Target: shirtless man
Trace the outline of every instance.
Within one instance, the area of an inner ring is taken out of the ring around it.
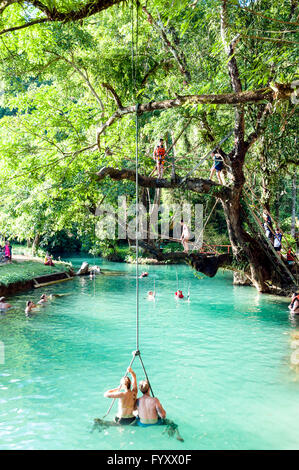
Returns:
[[[166,411],[163,408],[158,398],[152,397],[150,395],[150,389],[148,381],[144,380],[139,383],[139,390],[142,392],[143,396],[137,400],[137,406],[138,414],[139,418],[137,423],[141,425],[153,425],[159,423],[159,418],[165,419],[166,415]]]
[[[122,378],[120,382],[120,386],[114,389],[108,390],[104,395],[105,397],[114,398],[112,399],[119,398],[117,415],[115,418],[115,422],[122,425],[126,425],[130,424],[134,422],[136,418],[133,413],[136,407],[137,390],[137,386],[136,375],[130,366],[126,373],[130,373],[132,377],[132,390],[131,387],[131,382],[130,378],[126,376]]]
[[[0,300],[0,310],[4,310],[8,309],[12,307],[12,305],[4,301],[6,300],[5,297],[1,297]]]

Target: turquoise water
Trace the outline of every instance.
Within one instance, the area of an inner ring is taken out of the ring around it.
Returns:
[[[24,315],[25,302],[29,297],[37,301],[41,290],[24,293],[9,299],[17,308],[0,317],[0,339],[5,347],[5,363],[0,365],[0,449],[7,449],[224,449],[299,449],[298,373],[290,367],[290,334],[299,328],[289,317],[286,300],[258,294],[255,289],[247,287],[233,287],[230,273],[220,273],[213,279],[203,278],[198,281],[190,268],[183,266],[148,266],[149,277],[140,280],[140,349],[154,391],[167,411],[168,417],[176,422],[186,442],[182,443],[162,433],[162,428],[112,428],[107,431],[91,433],[93,418],[103,416],[111,402],[102,395],[109,388],[117,386],[131,359],[131,353],[135,348],[135,267],[131,265],[109,263],[97,260],[103,267],[123,271],[122,275],[97,277],[95,283],[87,277],[45,288],[47,293],[68,293],[72,295],[55,299],[29,318]],[[176,301],[173,295],[177,287],[176,270],[179,276],[180,287],[185,294],[190,283],[191,302]],[[155,303],[146,301],[146,292],[152,289],[156,279],[157,299]],[[136,359],[137,379],[143,378],[141,369]],[[116,404],[111,413],[112,418],[116,409]]]

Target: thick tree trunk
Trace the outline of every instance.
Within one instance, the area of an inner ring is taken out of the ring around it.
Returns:
[[[38,232],[35,236],[34,241],[33,239],[32,250],[32,255],[35,256],[38,250],[40,242],[40,235]]]

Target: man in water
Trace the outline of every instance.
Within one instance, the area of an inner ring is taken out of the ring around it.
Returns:
[[[114,389],[108,390],[103,396],[115,399],[117,398],[119,399],[118,406],[118,412],[115,418],[115,422],[122,425],[126,425],[130,424],[134,422],[136,418],[133,413],[136,407],[137,390],[137,386],[136,375],[130,366],[126,373],[130,373],[132,377],[132,390],[131,387],[131,382],[130,378],[126,376],[122,378],[120,382],[120,386]]]
[[[141,425],[153,425],[159,423],[159,418],[166,419],[166,412],[163,408],[158,398],[152,397],[150,396],[150,392],[149,381],[144,380],[139,383],[139,390],[142,392],[143,396],[137,400],[138,420],[137,424]]]
[[[11,304],[7,303],[5,297],[1,297],[0,300],[0,310],[5,310],[11,308],[12,306]]]

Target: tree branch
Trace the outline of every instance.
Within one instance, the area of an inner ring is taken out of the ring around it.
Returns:
[[[166,48],[170,50],[176,61],[182,74],[183,74],[185,78],[186,84],[191,81],[191,77],[189,72],[187,66],[186,60],[184,54],[180,51],[178,51],[176,46],[169,40],[162,24],[160,25],[156,22],[151,14],[145,6],[141,8],[145,13],[149,22],[159,34]]]
[[[123,109],[123,106],[120,99],[118,95],[114,89],[110,84],[106,83],[102,83],[102,86],[111,92],[112,95],[116,104],[119,109]]]
[[[277,95],[275,91],[269,87],[256,90],[251,90],[235,93],[229,93],[214,95],[191,95],[177,96],[176,98],[162,101],[154,101],[139,105],[138,112],[140,114],[147,112],[152,112],[158,110],[165,110],[177,107],[180,107],[186,104],[221,104],[232,105],[250,103],[248,102],[272,101],[276,97],[281,100],[288,100],[294,91],[290,84],[281,85],[279,94]],[[126,115],[136,113],[136,105],[131,105],[126,107],[120,108],[113,114],[110,117],[97,131],[97,137],[99,137],[107,127],[111,126],[117,119],[120,119]]]
[[[75,21],[86,18],[109,8],[114,5],[119,4],[125,0],[91,0],[87,2],[87,4],[82,6],[81,8],[68,11],[60,11],[54,7],[51,9],[40,1],[36,0],[26,1],[4,0],[0,5],[0,16],[6,8],[15,3],[30,5],[30,4],[46,15],[46,18],[36,19],[22,25],[10,27],[0,31],[0,35],[32,26],[39,23],[60,21],[61,22],[68,22]]]
[[[220,199],[227,198],[230,192],[229,188],[209,180],[197,178],[187,178],[184,183],[186,189],[188,189],[198,193],[210,194]],[[100,171],[93,176],[98,182],[104,179],[108,176],[113,179],[118,181],[121,180],[128,180],[134,182],[136,181],[136,174],[135,170],[125,169],[119,169],[111,167],[103,167]],[[159,179],[138,174],[138,180],[140,187],[153,188],[163,188],[172,189],[180,187],[183,178],[177,177],[176,180],[168,180],[164,178]]]

